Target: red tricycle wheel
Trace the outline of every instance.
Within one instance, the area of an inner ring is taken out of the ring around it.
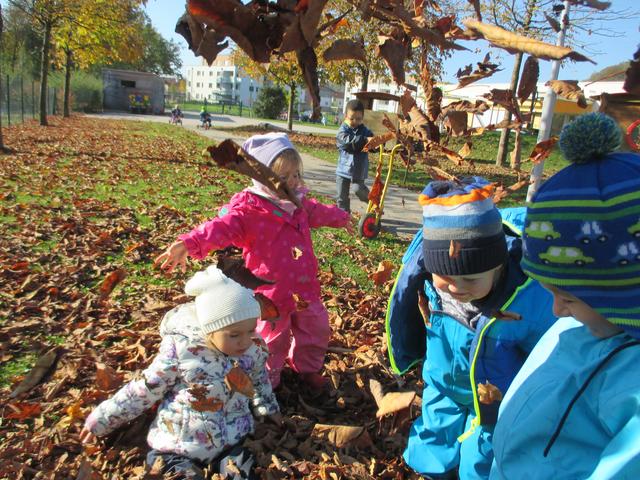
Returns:
[[[375,213],[368,213],[362,217],[359,223],[359,233],[361,237],[369,239],[375,238],[379,234],[381,227],[380,221],[377,221]]]
[[[636,151],[640,151],[640,120],[636,120],[628,126],[625,137],[627,143],[632,150]]]

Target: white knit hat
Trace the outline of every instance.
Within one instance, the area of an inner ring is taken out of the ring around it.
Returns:
[[[243,287],[233,280],[224,275],[222,271],[215,266],[211,266],[206,269],[197,273],[185,284],[185,294],[195,297],[196,314],[203,333],[211,333],[233,324],[252,318],[259,318],[261,314],[260,306],[252,290]]]

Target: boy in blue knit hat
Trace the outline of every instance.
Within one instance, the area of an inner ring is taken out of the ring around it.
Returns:
[[[501,397],[538,339],[555,320],[551,311],[552,298],[538,283],[527,278],[520,268],[521,250],[518,223],[524,219],[524,209],[497,210],[493,202],[493,186],[480,176],[456,181],[434,181],[427,185],[420,197],[423,207],[424,229],[416,235],[406,254],[391,295],[386,319],[388,347],[392,368],[402,374],[418,362],[423,361],[424,390],[422,400],[422,415],[412,425],[404,458],[411,468],[429,478],[475,479],[488,477],[492,460],[492,433]]]
[[[616,122],[602,113],[581,116],[562,130],[559,145],[563,154],[572,164],[554,175],[541,186],[527,212],[522,265],[526,273],[543,284],[553,294],[555,314],[562,318],[542,337],[513,382],[502,403],[494,437],[495,461],[491,471],[491,479],[521,478],[535,474],[536,478],[640,479],[640,376],[636,373],[640,362],[640,162],[640,155],[629,153],[611,153],[620,145],[621,135]],[[544,236],[537,233],[542,223],[555,233]]]

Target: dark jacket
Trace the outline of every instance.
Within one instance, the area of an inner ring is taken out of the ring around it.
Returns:
[[[343,122],[336,136],[336,143],[339,153],[336,174],[341,177],[348,178],[355,182],[358,182],[366,179],[368,175],[368,153],[361,150],[373,134],[367,127],[362,124],[354,129]]]

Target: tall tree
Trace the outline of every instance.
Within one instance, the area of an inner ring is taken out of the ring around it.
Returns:
[[[3,21],[2,6],[0,3],[0,51],[3,51],[5,46],[4,43],[3,32],[4,28]],[[5,150],[3,139],[2,124],[2,117],[0,114],[0,151],[4,152]],[[1,81],[0,82],[0,99],[2,95]],[[2,74],[1,63],[0,66],[0,79],[2,78]]]

